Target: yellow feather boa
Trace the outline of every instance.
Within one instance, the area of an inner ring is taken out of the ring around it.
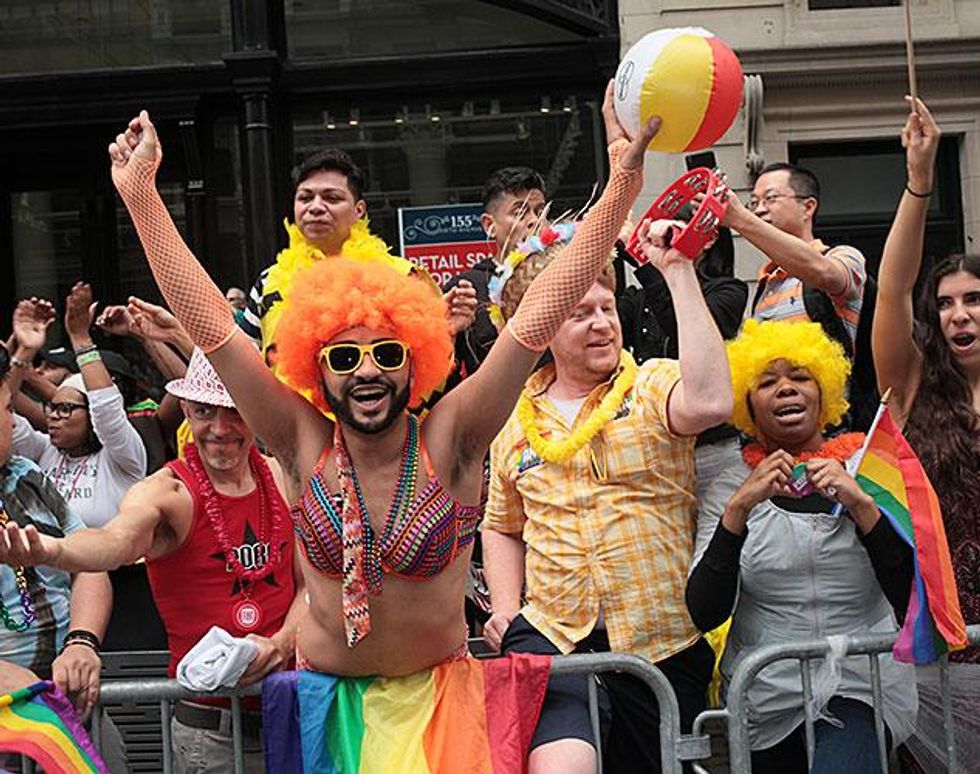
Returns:
[[[263,290],[264,295],[278,292],[285,301],[294,276],[299,272],[326,258],[323,252],[306,240],[299,228],[287,220],[283,222],[289,237],[289,245],[278,254],[275,263],[270,267]],[[340,255],[356,260],[382,260],[403,274],[409,274],[418,269],[411,261],[390,253],[390,249],[384,241],[370,232],[367,218],[355,222],[346,241],[342,245]],[[282,302],[277,302],[267,310],[261,321],[263,352],[273,342],[275,329],[282,311]]]
[[[607,393],[585,421],[565,438],[560,440],[545,440],[537,426],[534,403],[526,392],[522,393],[517,405],[517,414],[522,429],[532,449],[542,461],[560,465],[570,459],[597,435],[606,424],[614,418],[636,379],[638,368],[631,354],[624,350],[620,357],[621,370]]]

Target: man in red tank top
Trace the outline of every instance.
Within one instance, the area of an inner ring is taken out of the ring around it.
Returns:
[[[254,437],[204,355],[196,349],[184,378],[169,383],[166,390],[179,398],[196,442],[187,446],[185,460],[175,460],[128,491],[115,518],[102,528],[82,530],[60,540],[39,534],[33,527],[0,533],[0,561],[26,565],[45,564],[77,573],[111,569],[146,557],[151,589],[166,629],[171,656],[168,673],[174,677],[178,662],[212,626],[219,626],[235,637],[245,637],[255,642],[259,650],[238,683],[245,686],[290,663],[295,650],[296,626],[305,603],[302,577],[294,562],[292,524],[278,484],[278,466],[265,460],[254,446]],[[233,771],[230,713],[225,700],[205,703],[178,701],[172,719],[174,766],[176,772]],[[243,702],[246,771],[263,771],[260,731],[261,719],[257,700]]]

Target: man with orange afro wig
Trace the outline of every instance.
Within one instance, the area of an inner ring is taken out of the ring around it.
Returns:
[[[406,410],[445,378],[451,365],[452,345],[445,303],[420,279],[402,275],[380,262],[341,258],[317,264],[294,278],[277,332],[281,372],[294,388],[311,390],[316,407],[270,373],[253,345],[236,327],[225,298],[181,240],[155,188],[155,175],[161,155],[155,129],[144,111],[109,146],[113,180],[131,214],[158,285],[173,310],[214,365],[246,421],[280,461],[301,547],[301,566],[307,582],[310,609],[299,627],[297,655],[301,667],[339,675],[406,675],[457,657],[465,647],[464,594],[472,543],[479,521],[484,459],[490,443],[512,412],[525,380],[552,337],[601,272],[629,210],[641,188],[644,151],[660,124],[655,118],[631,142],[616,121],[610,83],[603,109],[609,143],[610,178],[601,198],[584,219],[572,241],[529,288],[522,303],[479,370],[437,403],[422,423]],[[337,419],[332,422],[322,410],[329,407]]]

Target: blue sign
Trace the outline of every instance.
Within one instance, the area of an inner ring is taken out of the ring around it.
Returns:
[[[484,208],[478,203],[458,204],[399,208],[399,229],[401,236],[401,245],[403,255],[406,247],[447,243],[476,242],[484,242],[488,240],[479,220]]]

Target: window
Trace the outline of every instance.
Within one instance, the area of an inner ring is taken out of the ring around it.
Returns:
[[[867,259],[870,272],[876,275],[881,253],[906,180],[905,155],[898,140],[884,141],[857,141],[791,145],[789,155],[792,162],[815,173],[821,184],[821,200],[815,222],[815,234],[828,244],[850,244],[861,250]],[[958,137],[943,137],[938,155],[934,194],[931,198],[927,224],[925,250],[926,256],[941,257],[963,249],[963,220],[958,159]]]
[[[297,108],[294,112],[294,163],[322,147],[339,147],[350,153],[368,178],[365,193],[372,229],[394,247],[398,245],[398,207],[418,205],[479,202],[484,181],[492,171],[505,166],[522,165],[533,167],[545,177],[554,217],[568,209],[576,212],[587,201],[594,182],[604,174],[605,157],[603,139],[594,135],[594,113],[598,106],[577,95],[504,99],[475,98],[428,104],[374,104],[351,108],[351,103]]]

